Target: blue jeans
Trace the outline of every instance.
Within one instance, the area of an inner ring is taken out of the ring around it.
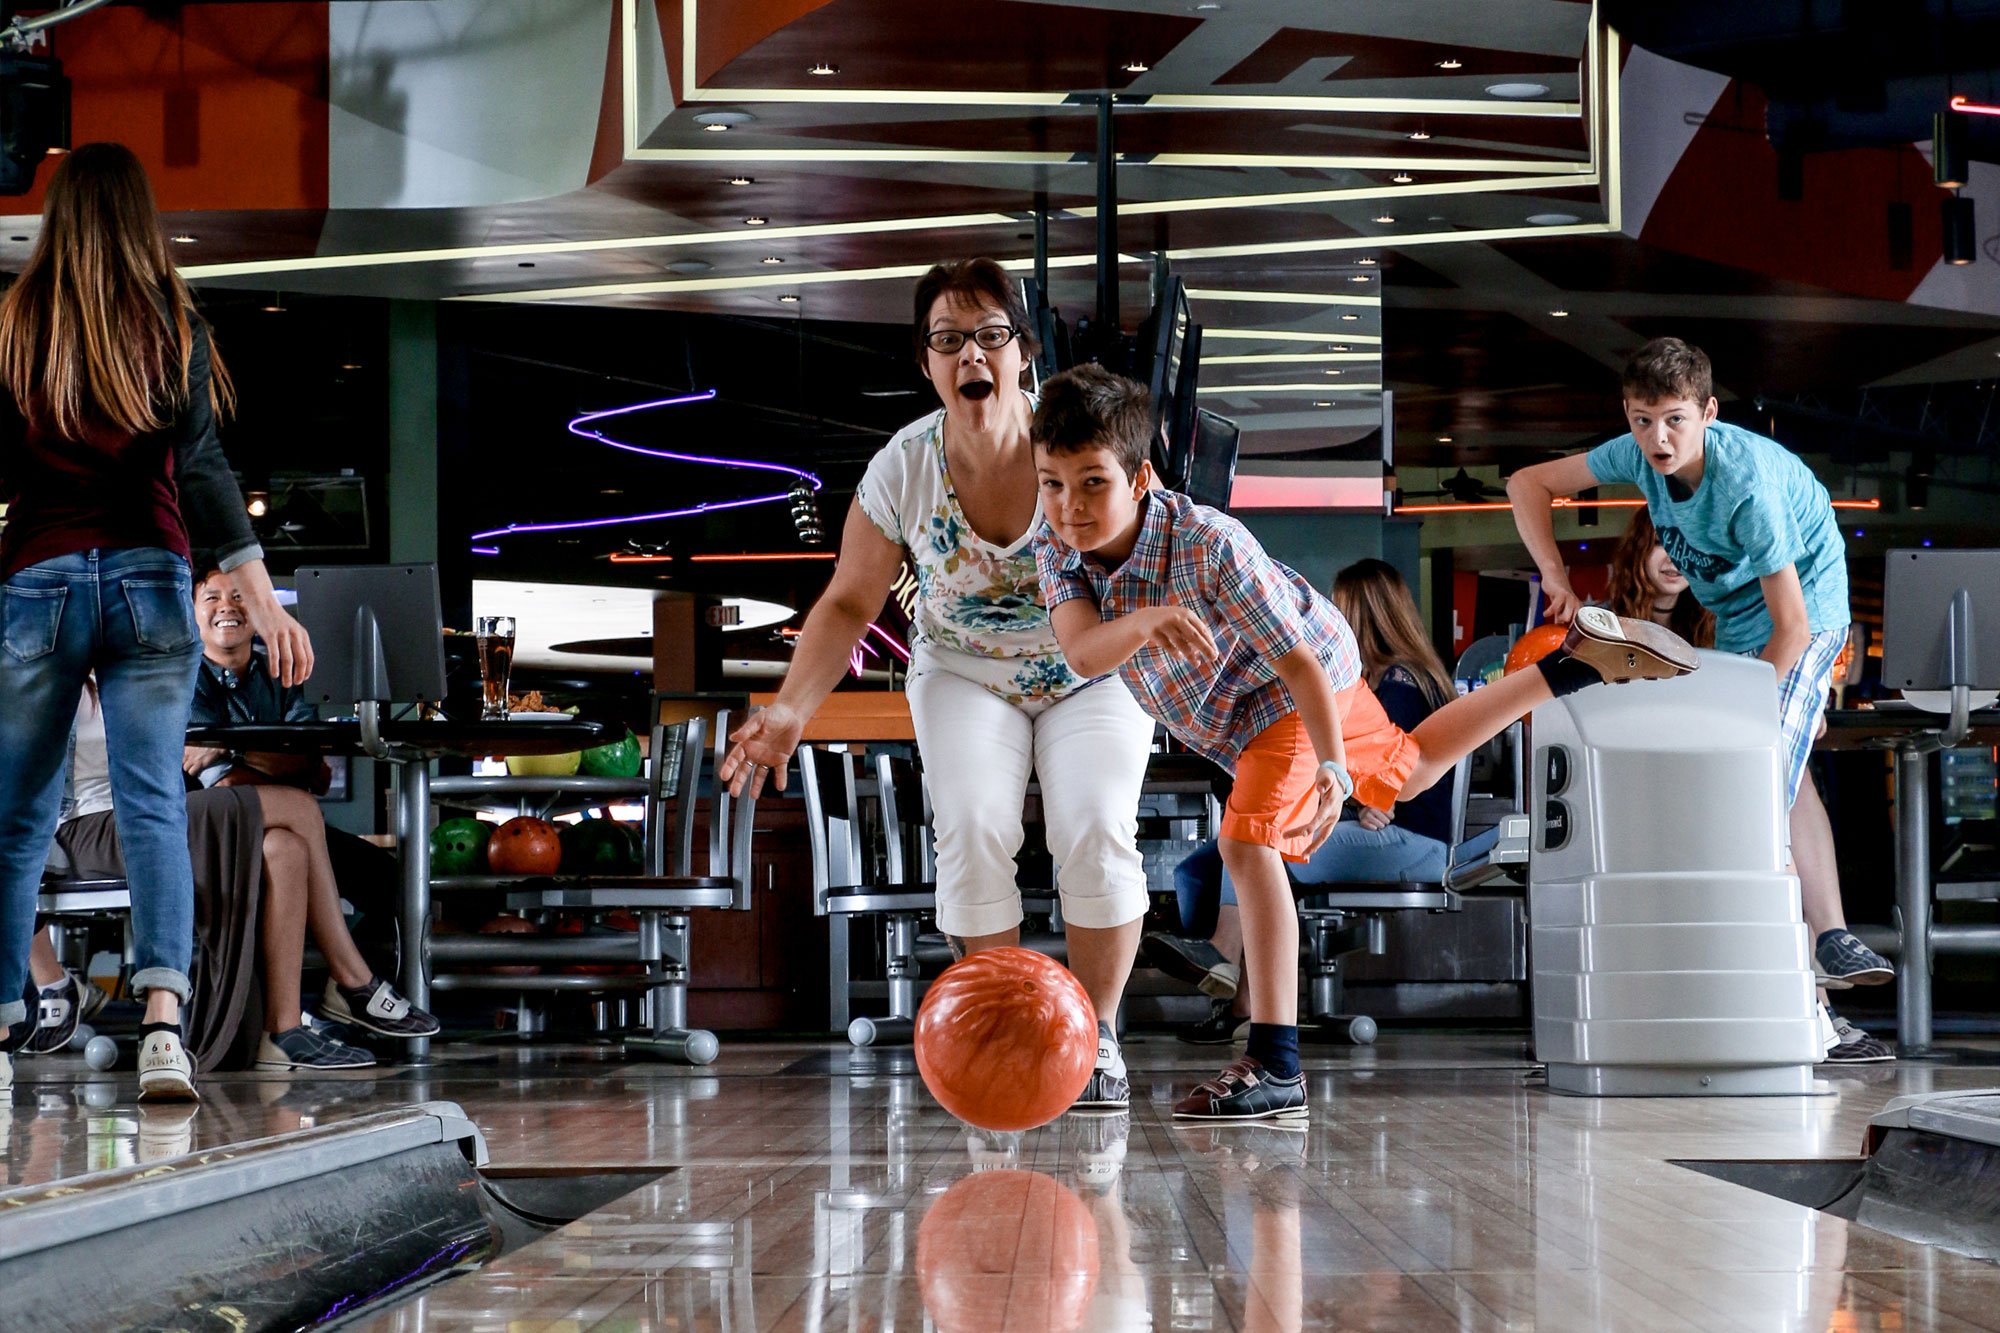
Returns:
[[[1443,878],[1449,853],[1444,843],[1392,824],[1378,831],[1368,830],[1352,819],[1343,819],[1307,862],[1288,866],[1293,880],[1302,887],[1357,881],[1401,881],[1434,882]],[[1175,881],[1184,932],[1192,937],[1205,938],[1213,932],[1217,906],[1238,901],[1216,842],[1210,839],[1184,858],[1175,869]]]
[[[160,987],[188,1000],[194,935],[194,889],[187,841],[185,787],[181,762],[200,651],[188,562],[165,549],[140,549],[76,552],[19,571],[0,589],[0,890],[0,1024],[22,1023],[37,891],[60,811],[67,746],[87,673],[95,668],[104,716],[115,817],[131,892],[136,955],[135,993]]]

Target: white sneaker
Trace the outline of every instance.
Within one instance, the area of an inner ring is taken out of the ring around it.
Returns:
[[[1823,1056],[1840,1043],[1840,1034],[1836,1028],[1828,1006],[1823,1003],[1817,1006],[1820,1042]]]
[[[142,1040],[138,1060],[140,1101],[200,1101],[193,1084],[193,1068],[179,1031],[171,1027],[147,1032]]]

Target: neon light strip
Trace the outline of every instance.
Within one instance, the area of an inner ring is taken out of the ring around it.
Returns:
[[[1186,293],[1190,301],[1325,305],[1380,308],[1382,297],[1327,293],[1269,291],[1245,289],[1224,289],[1189,288]],[[1211,336],[1204,330],[1204,338]],[[1336,335],[1327,335],[1332,340]]]
[[[1266,341],[1326,344],[1334,343],[1380,345],[1383,339],[1378,335],[1355,334],[1344,332],[1316,332],[1285,330],[1217,329],[1203,328],[1204,343],[1216,341]],[[1216,358],[1205,358],[1203,364],[1212,364]]]
[[[1378,352],[1312,353],[1286,354],[1282,353],[1205,356],[1201,358],[1201,366],[1273,364],[1378,362],[1382,354]],[[1313,334],[1313,341],[1324,342],[1328,340],[1326,336]]]
[[[1483,502],[1479,503],[1450,503],[1413,505],[1397,504],[1395,513],[1508,512],[1512,506],[1507,502]],[[1637,499],[1581,500],[1569,497],[1555,497],[1551,502],[1553,508],[1636,508],[1644,506],[1645,501]],[[1881,503],[1879,499],[1861,500],[1833,500],[1830,505],[1836,509],[1870,511],[1879,510]]]
[[[713,389],[579,415],[567,424],[571,433],[624,451],[666,460],[703,465],[777,472],[808,483],[815,492],[823,488],[822,480],[814,474],[782,464],[648,449],[619,442],[597,430],[579,429],[588,423],[655,409],[714,400],[718,391]],[[474,542],[507,535],[590,529],[690,516],[723,510],[790,501],[791,490],[780,493],[698,504],[684,509],[595,519],[512,525],[471,534]]]
[[[673,557],[665,554],[645,554],[625,552],[614,552],[609,557],[609,562],[615,564],[640,564],[663,563],[671,561]]]
[[[911,662],[911,655],[908,649],[890,633],[878,624],[870,622],[866,629],[888,645],[891,650],[906,663]]]
[[[1197,393],[1227,396],[1252,396],[1265,393],[1312,393],[1325,395],[1340,392],[1381,391],[1381,382],[1327,382],[1314,383],[1239,384],[1235,385],[1200,386]]]
[[[837,559],[837,554],[832,552],[773,552],[768,553],[718,554],[698,554],[688,557],[690,563],[780,562],[797,561],[824,561]]]
[[[1948,104],[1951,110],[1972,114],[1995,116],[2000,116],[2000,105],[1994,105],[1972,102],[1963,95],[1953,95]]]
[[[491,556],[496,556],[500,554],[500,549],[496,547],[482,546],[474,546],[469,549],[472,554]]]

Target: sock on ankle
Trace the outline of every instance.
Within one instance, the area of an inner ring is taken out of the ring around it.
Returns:
[[[1296,1025],[1262,1024],[1252,1021],[1248,1037],[1247,1053],[1256,1059],[1274,1078],[1287,1079],[1298,1076],[1301,1071],[1298,1056],[1298,1030]]]
[[[1574,693],[1588,686],[1601,683],[1602,678],[1596,670],[1565,652],[1557,651],[1538,660],[1535,665],[1545,678],[1554,696],[1561,697]]]
[[[1127,1071],[1118,1040],[1109,1023],[1099,1020],[1098,1025],[1098,1050],[1095,1068],[1109,1071],[1114,1077],[1123,1078],[1127,1076]]]
[[[140,1029],[141,1040],[156,1031],[170,1032],[179,1037],[183,1035],[180,1022],[176,1020],[171,1022],[143,1022]]]

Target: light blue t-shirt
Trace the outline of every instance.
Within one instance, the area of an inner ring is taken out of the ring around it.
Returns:
[[[1634,437],[1628,433],[1590,450],[1586,458],[1593,476],[1602,483],[1628,483],[1640,488],[1667,555],[1690,583],[1699,602],[1717,616],[1717,650],[1738,653],[1761,651],[1774,629],[1758,580],[1791,565],[1796,566],[1812,634],[1843,628],[1850,621],[1845,553],[1827,491],[1802,460],[1771,439],[1718,421],[1707,426],[1702,481],[1690,498],[1674,500],[1666,479],[1647,463]]]

